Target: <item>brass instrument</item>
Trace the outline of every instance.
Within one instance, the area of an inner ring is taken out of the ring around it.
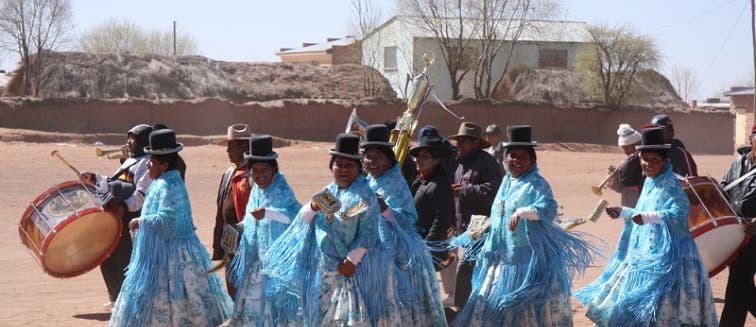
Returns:
[[[406,93],[407,105],[406,111],[397,119],[396,125],[390,136],[390,142],[395,143],[394,150],[397,161],[402,165],[408,153],[411,138],[414,131],[417,126],[419,116],[422,110],[422,107],[425,101],[431,93],[431,88],[429,79],[426,73],[428,66],[433,63],[434,58],[427,55],[423,55],[424,65],[423,72],[411,79],[408,78],[406,86],[409,86],[410,80],[412,83],[411,88],[405,88]]]
[[[618,174],[620,165],[618,166],[612,170],[609,174],[600,184],[591,186],[591,189],[594,194],[598,196],[602,196],[603,194],[602,190],[606,187],[607,183]]]
[[[103,150],[99,147],[95,149],[97,158],[101,159],[104,157],[108,159],[123,159],[128,157],[129,155],[128,147],[125,145],[118,149]]]
[[[78,177],[80,174],[80,173],[78,169],[77,169],[66,160],[59,154],[58,150],[54,150],[52,151],[51,152],[51,156],[55,157],[60,160],[60,161],[74,172]]]

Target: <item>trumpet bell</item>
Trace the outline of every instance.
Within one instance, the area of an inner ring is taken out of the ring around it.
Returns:
[[[594,184],[591,188],[592,193],[598,196],[602,196],[603,194],[602,189],[595,185]]]
[[[124,146],[118,149],[104,150],[103,150],[99,147],[95,149],[96,155],[98,159],[102,159],[104,157],[108,159],[120,159],[128,157],[128,151],[127,147]]]

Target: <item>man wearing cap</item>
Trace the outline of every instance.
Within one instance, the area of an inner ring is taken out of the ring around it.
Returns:
[[[609,181],[609,188],[621,194],[621,205],[627,207],[634,207],[640,194],[643,185],[644,179],[640,164],[640,157],[638,153],[635,149],[635,146],[640,145],[641,139],[640,133],[634,129],[628,124],[619,124],[617,132],[618,138],[618,146],[621,147],[626,156],[618,168],[610,166],[610,174],[617,169],[616,176]]]
[[[79,177],[83,182],[93,185],[106,185],[115,181],[134,185],[125,189],[132,191],[126,196],[118,196],[117,202],[110,199],[104,205],[121,219],[126,227],[131,219],[139,216],[146,192],[153,179],[149,176],[147,166],[150,157],[144,153],[144,148],[149,144],[149,135],[153,130],[151,126],[146,124],[139,124],[130,129],[127,133],[127,141],[126,146],[129,152],[129,156],[112,176],[108,177],[90,172],[84,172]],[[106,309],[112,309],[121,289],[125,277],[124,271],[129,262],[132,249],[132,241],[130,235],[124,228],[117,246],[113,253],[99,266],[109,294],[109,301],[103,305]]]
[[[502,145],[502,132],[500,127],[496,124],[491,124],[486,127],[485,135],[485,139],[492,145],[485,150],[489,153],[494,157],[501,167],[502,177],[505,173],[504,164],[504,149]]]
[[[221,260],[227,255],[221,246],[223,230],[225,226],[229,224],[234,225],[242,221],[245,215],[245,210],[251,189],[249,181],[249,168],[243,154],[248,149],[248,145],[251,135],[247,124],[235,124],[228,127],[227,132],[227,138],[219,144],[226,147],[226,151],[231,165],[224,173],[221,179],[217,196],[217,206],[216,221],[213,236],[213,247],[212,260]],[[227,277],[227,287],[229,294],[233,297],[237,291]]]
[[[751,235],[752,241],[738,253],[738,258],[729,267],[729,273],[725,296],[725,301],[720,320],[720,326],[744,326],[748,311],[756,318],[756,289],[753,278],[756,271],[756,243],[753,239],[756,235],[756,195],[756,174],[746,178],[727,191],[727,195],[738,216],[743,217],[750,220],[750,224],[743,231]],[[737,150],[740,154],[731,165],[721,181],[722,185],[726,186],[752,171],[756,164],[756,126],[754,124],[750,138],[751,146]]]
[[[470,221],[472,215],[490,216],[491,205],[502,180],[501,169],[495,158],[483,149],[491,145],[483,138],[483,130],[479,125],[471,122],[463,122],[460,126],[457,134],[449,136],[449,139],[455,140],[458,151],[457,161],[458,165],[455,172],[453,190],[455,206],[455,225],[458,236],[465,232]],[[465,260],[462,255],[457,271],[454,299],[455,306],[460,307],[464,306],[471,291],[471,285],[472,273],[475,265],[474,261]]]
[[[665,142],[669,143],[672,147],[669,152],[669,156],[674,172],[681,176],[698,176],[697,171],[697,166],[690,153],[686,149],[683,143],[678,139],[674,138],[674,126],[670,117],[664,114],[660,114],[653,117],[650,122],[653,125],[662,127],[664,132]]]

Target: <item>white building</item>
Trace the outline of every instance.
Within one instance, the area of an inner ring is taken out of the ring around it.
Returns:
[[[408,73],[413,76],[423,70],[423,55],[428,54],[436,58],[435,63],[428,68],[428,74],[435,94],[442,100],[450,100],[452,94],[449,74],[439,48],[439,43],[433,33],[425,28],[419,17],[405,16],[394,16],[362,39],[362,65],[374,67],[386,77],[399,95],[403,95]],[[509,68],[521,65],[533,68],[551,67],[573,69],[577,53],[587,38],[587,23],[571,21],[529,21],[517,41]],[[469,72],[462,81],[459,93],[464,97],[473,97],[473,73]],[[495,79],[502,75],[507,54],[503,53],[496,56],[494,71]]]

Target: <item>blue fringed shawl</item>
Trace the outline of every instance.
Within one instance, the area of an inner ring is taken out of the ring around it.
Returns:
[[[595,247],[581,239],[577,234],[566,231],[552,223],[557,214],[557,205],[549,185],[538,173],[538,168],[534,166],[530,171],[514,179],[507,173],[493,203],[491,211],[491,229],[486,235],[482,245],[462,235],[452,243],[469,245],[475,242],[480,250],[472,281],[473,289],[469,300],[455,321],[455,325],[464,326],[474,320],[494,327],[516,321],[529,310],[536,313],[534,325],[545,326],[544,318],[550,308],[544,306],[552,296],[569,297],[572,277],[581,272],[592,262],[592,256],[598,252]],[[508,229],[509,219],[517,208],[527,207],[537,212],[540,220],[532,221],[521,219],[515,232]],[[495,278],[485,275],[499,270],[501,275]],[[493,281],[493,285],[481,285],[486,277]]]
[[[625,223],[615,253],[607,264],[605,270],[597,280],[576,292],[576,297],[582,302],[589,306],[587,316],[601,326],[643,326],[667,323],[657,321],[663,301],[668,298],[674,306],[681,292],[687,292],[700,299],[702,303],[713,303],[712,299],[702,299],[702,297],[711,297],[708,275],[700,261],[697,248],[690,233],[687,219],[690,205],[677,177],[673,173],[669,162],[661,173],[653,178],[646,178],[642,192],[635,208],[623,208],[621,215]],[[632,222],[631,217],[642,212],[653,212],[659,215],[661,223],[649,223],[638,225]],[[709,308],[699,308],[697,315],[707,325],[716,325],[716,313],[712,319],[708,319],[714,309],[713,305]],[[692,269],[695,282],[687,281]],[[690,284],[697,285],[694,289],[688,289]]]

